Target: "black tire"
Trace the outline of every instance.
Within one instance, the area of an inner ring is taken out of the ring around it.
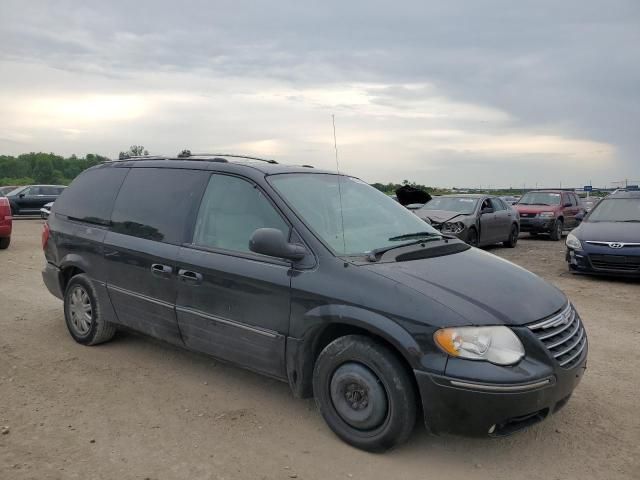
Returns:
[[[514,248],[516,245],[518,240],[519,234],[519,230],[518,225],[514,223],[511,228],[509,238],[505,241],[503,243],[504,246],[510,248]]]
[[[385,346],[367,337],[359,335],[348,335],[335,340],[325,347],[317,358],[314,368],[313,387],[316,404],[326,422],[336,435],[346,442],[360,449],[376,452],[387,450],[406,441],[414,428],[416,419],[416,393],[408,372],[398,358]]]
[[[100,305],[97,299],[97,295],[90,279],[84,274],[80,274],[71,278],[66,288],[64,298],[64,307],[65,321],[69,332],[76,342],[85,345],[96,345],[110,340],[114,335],[116,331],[115,325],[103,319]],[[90,308],[90,320],[80,316],[80,308],[75,300],[83,297],[81,292],[84,292],[87,301],[82,305],[86,308]]]
[[[563,223],[562,219],[558,219],[555,223],[552,231],[550,235],[550,239],[554,241],[558,241],[561,240],[562,236],[563,228]]]
[[[477,247],[479,243],[477,230],[473,227],[471,227],[468,232],[467,237],[467,241],[465,242],[472,246]]]
[[[11,241],[11,237],[4,237],[0,238],[0,250],[5,249],[7,249],[9,246]]]

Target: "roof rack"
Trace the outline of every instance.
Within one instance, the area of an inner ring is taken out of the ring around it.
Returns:
[[[165,155],[145,155],[141,156],[123,156],[122,158],[105,160],[101,163],[121,162],[124,162],[132,160],[146,160],[169,159],[169,157]]]
[[[272,164],[277,164],[278,162],[272,159],[265,159],[256,157],[241,155],[234,154],[214,153],[193,153],[189,150],[182,150],[177,156],[177,158],[203,157],[215,157],[222,158],[226,157],[233,158],[245,159],[261,161]]]

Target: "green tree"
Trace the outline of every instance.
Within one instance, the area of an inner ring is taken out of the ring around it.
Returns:
[[[129,157],[140,156],[148,156],[149,152],[141,145],[131,145],[127,151],[121,151],[119,154],[119,158],[122,159]]]

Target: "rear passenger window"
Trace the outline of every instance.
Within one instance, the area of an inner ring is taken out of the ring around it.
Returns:
[[[245,180],[233,176],[213,174],[204,195],[197,218],[193,243],[197,245],[243,252],[249,252],[249,240],[254,231],[259,228],[279,228],[288,238],[289,232],[289,227],[265,196],[257,187]]]
[[[75,219],[101,225],[108,225],[115,198],[122,183],[129,169],[108,167],[87,170],[75,179],[69,187],[65,189],[55,202],[54,207],[55,214],[62,214]]]
[[[126,178],[117,197],[111,219],[113,232],[167,243],[180,244],[185,241],[185,229],[194,213],[208,177],[205,172],[198,170],[186,170],[162,168],[132,168]]]

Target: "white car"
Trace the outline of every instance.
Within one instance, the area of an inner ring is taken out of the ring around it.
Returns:
[[[47,219],[49,217],[51,209],[54,203],[55,202],[50,202],[46,204],[40,209],[41,218],[43,219]]]

